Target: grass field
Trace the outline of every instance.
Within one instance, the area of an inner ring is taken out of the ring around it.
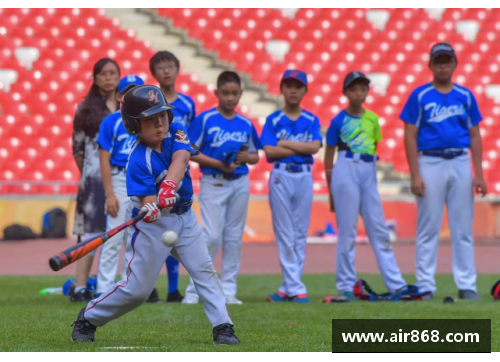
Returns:
[[[70,303],[66,297],[58,295],[39,295],[38,291],[47,287],[60,286],[68,278],[64,276],[14,277],[10,276],[0,276],[0,332],[0,351],[116,351],[115,347],[134,347],[126,350],[149,351],[316,351],[331,352],[331,318],[473,318],[492,318],[492,351],[500,351],[500,302],[494,302],[488,292],[498,276],[479,276],[478,289],[484,300],[477,302],[457,301],[453,278],[449,275],[438,276],[438,292],[432,302],[396,303],[379,303],[357,302],[338,304],[319,304],[321,298],[334,292],[334,277],[330,275],[305,275],[304,280],[309,290],[309,296],[314,302],[310,304],[270,303],[264,302],[266,294],[276,291],[282,279],[277,275],[239,276],[239,298],[245,302],[243,306],[227,306],[235,325],[235,330],[241,341],[241,346],[213,346],[210,326],[201,305],[193,306],[161,303],[144,305],[119,319],[97,330],[95,344],[74,343],[70,342],[71,325],[83,305]],[[376,291],[385,291],[379,275],[365,275],[364,277]],[[166,278],[163,274],[157,284],[163,300],[166,295]],[[453,295],[456,300],[455,304],[442,304],[444,295]],[[187,277],[183,276],[181,280],[181,291],[187,284]],[[414,282],[413,276],[405,278],[410,283]]]

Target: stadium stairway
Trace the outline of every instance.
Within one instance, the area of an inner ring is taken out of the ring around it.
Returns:
[[[136,33],[138,39],[150,42],[151,48],[157,51],[168,50],[175,54],[180,60],[183,71],[189,73],[197,75],[202,83],[215,85],[218,74],[224,70],[235,70],[234,64],[221,60],[215,52],[204,49],[200,41],[189,37],[185,30],[175,27],[168,19],[158,16],[155,9],[122,9],[110,8],[106,10],[107,16],[118,18],[123,29],[133,29]],[[248,107],[248,116],[253,117],[264,117],[275,111],[279,106],[279,97],[268,93],[266,88],[253,82],[248,75],[242,74],[245,91],[242,96],[241,105]]]

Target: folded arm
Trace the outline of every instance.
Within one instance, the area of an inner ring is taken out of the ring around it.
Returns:
[[[318,152],[321,146],[321,142],[317,140],[310,142],[298,142],[286,140],[281,140],[278,142],[278,146],[286,148],[294,151],[298,154],[308,155],[312,155]]]

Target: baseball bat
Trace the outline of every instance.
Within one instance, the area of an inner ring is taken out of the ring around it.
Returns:
[[[140,212],[137,216],[130,220],[96,237],[88,239],[65,250],[50,258],[49,263],[50,266],[53,271],[58,271],[83,257],[103,244],[110,238],[128,227],[141,220],[146,216],[146,212]]]

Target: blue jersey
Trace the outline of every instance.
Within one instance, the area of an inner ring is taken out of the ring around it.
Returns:
[[[322,137],[320,133],[320,125],[318,117],[307,111],[302,110],[299,118],[295,121],[290,120],[283,111],[279,110],[267,117],[260,139],[261,143],[263,147],[267,145],[276,146],[279,140],[288,140],[298,142],[311,142],[317,140],[322,142]],[[299,164],[313,164],[313,159],[312,155],[302,155],[298,154],[280,159],[271,159],[267,158],[267,161],[271,163],[275,162]]]
[[[193,100],[189,96],[179,93],[178,92],[178,97],[170,104],[175,107],[172,111],[174,116],[173,122],[177,122],[182,124],[187,128],[192,121],[196,115],[195,104]]]
[[[122,120],[120,111],[117,111],[104,118],[100,125],[97,141],[100,147],[111,153],[110,164],[113,166],[125,167],[131,150],[136,140],[136,136],[129,135],[126,130]]]
[[[128,162],[126,172],[126,183],[128,196],[149,196],[158,194],[160,186],[166,175],[172,161],[172,157],[175,152],[181,150],[188,150],[193,155],[200,153],[192,148],[189,141],[185,127],[178,123],[172,123],[169,128],[166,138],[162,141],[162,153],[158,152],[147,146],[138,139],[137,140],[131,152]],[[176,205],[185,204],[192,201],[193,193],[192,181],[189,172],[189,165],[188,165],[183,179],[179,185],[178,192],[180,198]]]
[[[417,140],[418,150],[440,150],[452,148],[462,149],[470,147],[470,140],[469,129],[479,123],[482,119],[476,100],[471,91],[466,88],[455,84],[451,92],[444,94],[436,90],[432,84],[426,84],[415,89],[411,94],[400,116],[401,120],[419,127]]]
[[[215,108],[202,113],[197,117],[193,121],[188,129],[189,137],[194,145],[204,154],[210,157],[224,162],[225,158],[230,154],[239,152],[243,146],[248,146],[248,152],[255,152],[262,148],[255,128],[249,119],[238,114],[232,119],[228,119],[221,115],[218,110]],[[200,171],[205,174],[222,174],[221,170],[201,166]],[[232,174],[248,174],[249,170],[247,164],[241,164]]]

